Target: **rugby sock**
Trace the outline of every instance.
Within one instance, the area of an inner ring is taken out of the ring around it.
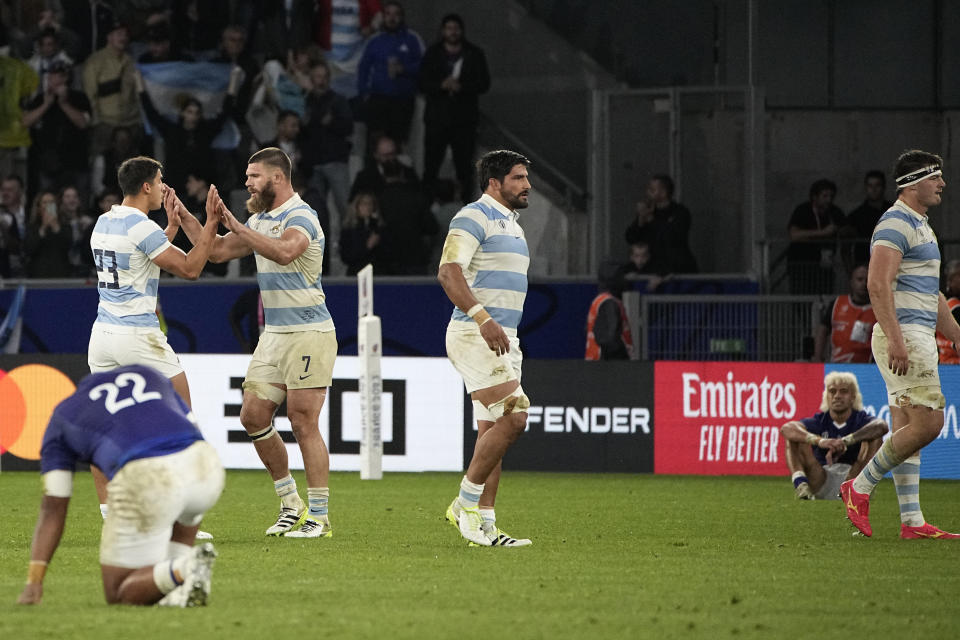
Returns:
[[[793,487],[797,488],[801,484],[809,482],[803,471],[797,471],[792,474]]]
[[[328,518],[329,487],[324,487],[318,488],[308,487],[307,491],[308,495],[308,516],[314,520],[319,521],[326,521]]]
[[[918,452],[906,460],[891,471],[896,488],[902,523],[909,526],[922,526],[925,522],[919,503],[919,478],[920,456]]]
[[[303,502],[298,493],[296,483],[290,474],[274,482],[275,488],[277,495],[281,498],[282,506],[294,509],[298,512],[302,511],[304,507]]]
[[[460,486],[459,500],[462,508],[474,508],[478,507],[478,501],[484,489],[484,483],[476,484],[469,481],[465,475],[462,480]]]
[[[168,544],[168,558],[173,559],[189,554],[193,548],[192,546],[178,542],[170,541]]]
[[[153,580],[159,591],[165,595],[183,583],[183,574],[186,563],[189,556],[184,555],[174,559],[161,562],[153,566]]]
[[[894,451],[891,437],[886,439],[881,447],[860,473],[854,480],[852,488],[859,493],[869,495],[885,474],[905,461]]]
[[[102,517],[105,520],[107,516],[108,512],[108,505],[106,504],[100,504],[99,506]]]

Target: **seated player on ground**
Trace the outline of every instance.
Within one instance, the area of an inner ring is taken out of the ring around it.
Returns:
[[[825,376],[823,399],[819,412],[801,421],[790,421],[780,428],[785,440],[785,458],[792,477],[797,499],[839,499],[839,488],[841,483],[856,476],[881,446],[883,437],[888,429],[886,422],[863,411],[862,399],[856,378],[851,372],[833,371]]]

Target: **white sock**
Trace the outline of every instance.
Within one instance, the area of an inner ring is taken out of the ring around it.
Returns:
[[[178,581],[174,571],[179,571],[182,577],[182,571],[183,561],[179,559],[173,560],[166,560],[153,566],[153,580],[158,589],[161,593],[166,594],[173,590],[183,582],[182,579]],[[178,561],[181,563],[177,566]]]
[[[309,510],[308,515],[315,520],[320,521],[326,521],[328,517],[329,487],[324,487],[318,488],[308,487],[308,506]]]
[[[274,481],[275,491],[280,498],[283,506],[295,509],[299,512],[303,510],[304,506],[303,502],[298,493],[296,483],[291,474],[289,474],[283,478]]]
[[[106,504],[100,504],[99,507],[102,517],[105,520],[107,516],[108,512],[108,505]]]
[[[479,512],[484,523],[488,523],[494,526],[496,521],[495,510],[493,507],[480,507]]]
[[[191,553],[193,547],[186,544],[173,541],[168,542],[168,559],[175,559],[181,556]]]
[[[483,483],[477,484],[470,482],[465,475],[461,481],[459,497],[460,503],[463,508],[474,508],[478,507],[478,502],[480,497],[483,492],[484,487]]]

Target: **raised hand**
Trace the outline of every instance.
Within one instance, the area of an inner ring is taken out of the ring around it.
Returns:
[[[228,230],[235,233],[239,233],[244,229],[244,225],[237,220],[222,201],[220,199],[219,206],[219,210],[221,221]]]
[[[180,213],[183,207],[178,198],[174,189],[168,185],[164,184],[165,189],[163,199],[163,207],[167,215],[168,224],[174,226],[180,226],[181,222]]]

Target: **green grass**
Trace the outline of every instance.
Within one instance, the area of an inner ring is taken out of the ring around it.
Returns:
[[[501,526],[514,535],[534,538],[534,546],[521,549],[470,549],[441,517],[458,484],[458,474],[387,474],[383,481],[360,481],[357,474],[333,474],[331,504],[334,538],[321,540],[266,539],[261,534],[274,518],[277,501],[265,472],[229,472],[225,493],[204,523],[219,551],[210,606],[196,611],[105,606],[98,569],[99,514],[90,479],[79,473],[64,538],[46,577],[44,602],[36,608],[14,605],[23,582],[39,498],[38,475],[29,473],[0,474],[0,638],[146,638],[179,636],[187,638],[455,638],[466,635],[484,638],[960,638],[960,541],[899,541],[896,499],[889,479],[880,484],[873,501],[874,538],[853,537],[839,502],[796,502],[786,478],[703,477],[507,473],[497,511]],[[922,496],[928,520],[945,528],[960,528],[960,503],[955,482],[923,481]]]

